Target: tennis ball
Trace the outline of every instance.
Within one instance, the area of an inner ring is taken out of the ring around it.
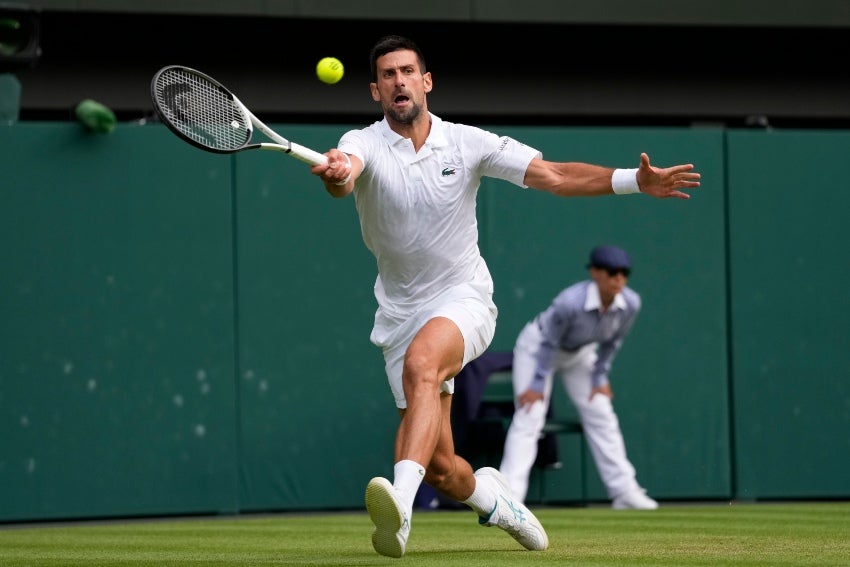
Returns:
[[[339,59],[332,57],[325,57],[319,61],[316,67],[316,74],[321,81],[328,84],[334,84],[340,81],[343,77],[344,71],[344,67]]]

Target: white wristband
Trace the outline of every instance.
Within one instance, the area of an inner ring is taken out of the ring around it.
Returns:
[[[632,169],[615,169],[612,175],[612,187],[615,194],[620,195],[639,193],[640,189],[636,177],[638,169],[634,168]]]
[[[350,180],[351,178],[350,168],[351,170],[351,164],[350,159],[347,154],[343,153],[347,161],[346,169],[348,169],[349,173],[346,177],[346,178],[341,181],[335,183],[336,186],[343,186],[347,184]]]

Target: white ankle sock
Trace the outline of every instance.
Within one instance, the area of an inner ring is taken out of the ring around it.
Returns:
[[[403,460],[398,462],[394,466],[394,477],[393,486],[402,498],[408,513],[412,510],[413,503],[418,490],[424,478],[425,470],[421,465],[411,460]]]
[[[485,480],[484,482],[480,476],[475,476],[476,486],[471,496],[463,502],[474,510],[481,517],[489,518],[490,515],[496,503],[496,493],[491,484]]]

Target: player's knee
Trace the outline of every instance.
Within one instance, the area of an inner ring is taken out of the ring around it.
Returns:
[[[425,473],[424,480],[428,484],[438,490],[454,472],[453,465],[453,459],[444,459],[439,456],[435,456],[427,468]]]
[[[403,382],[406,390],[410,389],[414,390],[422,388],[428,391],[432,391],[436,392],[439,388],[442,381],[438,375],[437,369],[430,358],[426,356],[419,356],[414,352],[409,352],[405,357],[402,376]]]

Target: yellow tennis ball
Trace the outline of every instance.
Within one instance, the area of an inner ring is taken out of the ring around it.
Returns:
[[[316,67],[316,74],[321,81],[328,84],[334,84],[338,82],[343,78],[344,72],[344,67],[339,59],[332,57],[325,57],[319,61]]]

